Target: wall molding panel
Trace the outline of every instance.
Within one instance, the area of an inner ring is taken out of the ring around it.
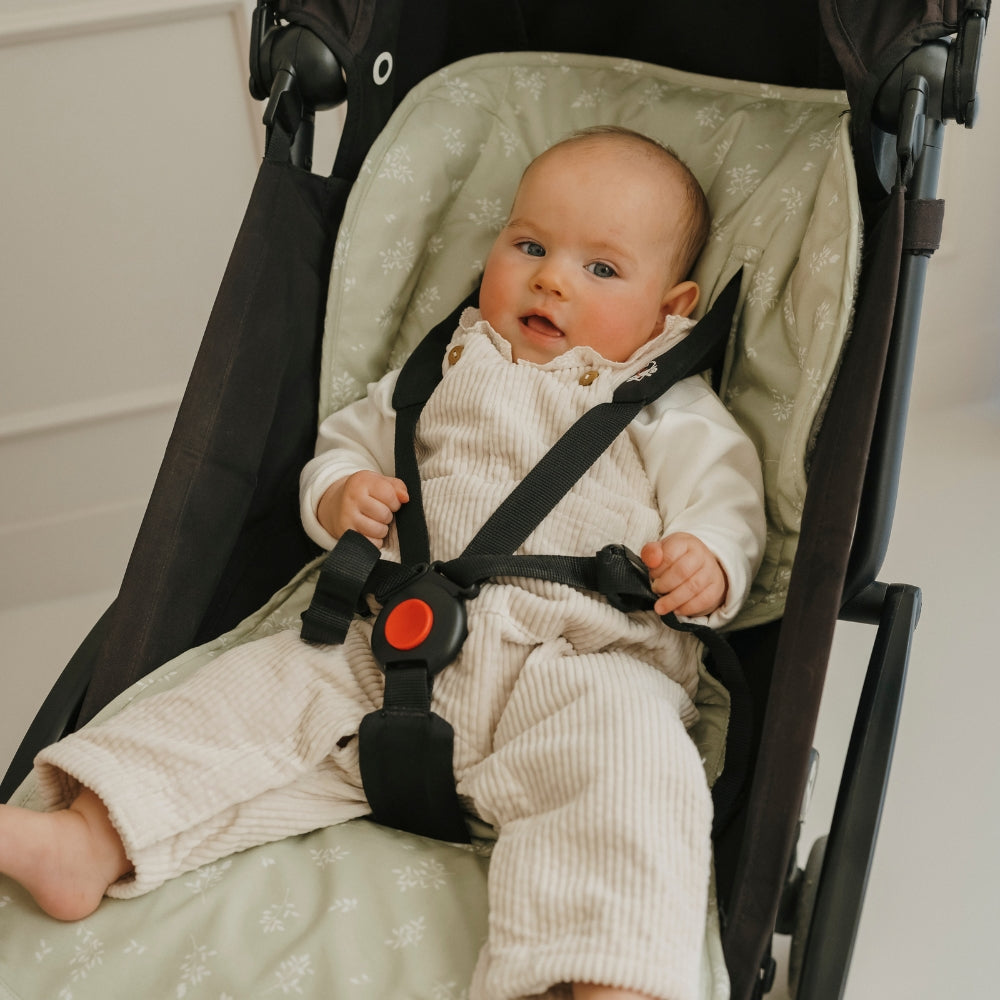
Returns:
[[[224,16],[230,19],[235,49],[240,53],[244,65],[248,64],[252,5],[244,0],[105,0],[96,3],[89,0],[67,3],[63,0],[52,2],[20,0],[19,5],[0,12],[0,47],[132,28],[151,27],[161,24]],[[263,157],[264,139],[260,125],[261,109],[250,95],[244,78],[243,90],[252,130],[258,137],[256,143],[258,156]]]
[[[115,420],[126,420],[152,413],[176,413],[184,391],[184,384],[148,388],[30,411],[23,411],[0,418],[0,449],[7,442],[22,438],[67,430],[73,428]]]
[[[158,470],[195,354],[247,202],[263,149],[262,107],[250,97],[247,84],[251,4],[246,0],[7,0],[0,11],[0,84],[19,93],[20,142],[0,168],[0,183],[19,195],[0,204],[0,298],[6,303],[0,353],[0,610],[117,588]]]
[[[235,26],[242,36],[247,33],[248,5],[238,0],[134,0],[130,2],[114,2],[40,3],[36,2],[0,12],[0,46],[42,40],[48,38],[114,30],[180,20],[228,15],[233,18]]]

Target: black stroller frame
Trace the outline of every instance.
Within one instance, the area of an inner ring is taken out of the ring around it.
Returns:
[[[608,5],[552,0],[546,4],[385,0],[258,0],[252,35],[251,92],[266,104],[267,150],[119,595],[71,660],[28,731],[0,790],[4,802],[21,782],[37,750],[87,721],[113,697],[168,659],[235,626],[317,553],[297,523],[297,476],[313,447],[326,276],[347,194],[371,143],[411,85],[452,61],[489,50],[562,50],[626,56],[697,72],[780,84],[847,89],[852,111],[852,143],[865,221],[865,252],[853,331],[817,440],[784,619],[731,635],[757,706],[751,776],[738,814],[715,842],[724,948],[735,1000],[762,996],[773,985],[772,934],[793,932],[792,987],[798,998],[835,1000],[843,994],[879,825],[910,650],[922,603],[918,587],[877,581],[891,530],[926,267],[940,237],[944,206],[935,196],[945,121],[972,126],[977,113],[976,78],[990,0],[898,1],[875,5],[859,0],[724,2],[711,8],[712,25],[686,3],[643,12],[635,1]],[[800,814],[810,778],[812,740],[837,619],[878,626],[828,838],[816,843],[802,871],[795,860]],[[314,114],[347,99],[347,118],[331,177],[310,174]]]

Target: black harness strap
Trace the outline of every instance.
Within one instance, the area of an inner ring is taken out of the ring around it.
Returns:
[[[402,565],[414,565],[430,561],[430,545],[423,510],[420,476],[413,444],[418,420],[426,402],[443,377],[442,364],[445,349],[453,334],[464,309],[478,303],[478,288],[419,343],[402,368],[393,396],[393,405],[396,411],[395,452],[395,475],[406,484],[410,499],[395,515]]]
[[[438,588],[450,588],[457,603],[474,596],[485,580],[509,577],[544,579],[602,593],[623,612],[651,608],[655,601],[646,570],[637,556],[620,545],[608,546],[594,557],[522,556],[512,554],[633,419],[637,413],[682,378],[715,366],[725,351],[741,280],[738,273],[687,337],[619,387],[610,402],[593,407],[574,423],[485,523],[460,557],[445,563],[431,563],[413,435],[424,405],[442,378],[442,354],[467,300],[420,343],[401,372],[392,401],[397,411],[395,456],[397,476],[406,483],[410,498],[396,515],[403,564],[379,560],[379,550],[356,533],[346,533],[324,562],[312,604],[303,615],[303,638],[312,642],[342,643],[354,612],[367,613],[363,595],[372,594],[382,604],[395,607],[429,572]],[[453,733],[450,725],[430,710],[433,676],[441,667],[421,660],[419,646],[411,657],[385,664],[386,690],[383,707],[363,719],[359,740],[362,781],[375,818],[385,824],[445,840],[466,841],[468,836],[455,785],[452,765]],[[749,697],[739,664],[727,643],[711,629],[665,616],[670,627],[695,634],[708,647],[714,671],[731,693],[733,719],[741,719],[736,728],[749,730]],[[716,830],[728,821],[744,778],[727,753],[727,769],[716,785]],[[730,727],[729,747],[742,742]]]
[[[601,593],[613,606],[626,613],[651,609],[657,598],[650,586],[648,572],[637,555],[622,545],[609,545],[592,557],[571,557],[549,556],[465,557],[438,564],[438,572],[462,587],[473,587],[488,580],[511,578],[536,578]],[[753,726],[752,696],[738,658],[725,638],[709,626],[679,619],[672,613],[661,618],[669,628],[695,635],[707,650],[706,667],[724,686],[730,695],[730,715],[726,741],[725,768],[713,786],[713,836],[726,827],[736,812],[745,783],[751,755]]]
[[[301,638],[307,642],[319,644],[339,644],[344,641],[350,624],[356,614],[365,613],[364,599],[368,580],[379,561],[379,549],[358,533],[349,531],[342,536],[323,562],[310,606],[302,615]]]
[[[383,708],[363,717],[359,731],[360,764],[364,789],[376,820],[385,825],[453,843],[468,843],[470,838],[457,792],[453,769],[454,731],[450,724],[431,710],[431,675],[421,663],[407,663],[387,669]]]
[[[739,272],[686,338],[653,361],[616,390],[611,401],[592,407],[575,422],[510,494],[468,545],[463,556],[491,553],[508,553],[516,550],[570,489],[589,469],[643,408],[657,399],[680,379],[710,369],[721,360],[729,334],[739,289]]]

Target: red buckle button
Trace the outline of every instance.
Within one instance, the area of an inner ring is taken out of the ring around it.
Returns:
[[[401,650],[411,650],[423,643],[429,636],[433,625],[434,617],[431,607],[424,601],[418,598],[411,598],[403,601],[391,610],[384,623],[384,634],[387,641],[393,648]]]

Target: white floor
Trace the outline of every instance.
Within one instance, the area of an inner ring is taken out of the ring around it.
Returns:
[[[877,848],[845,996],[849,1000],[991,1000],[998,995],[992,958],[1000,928],[1000,864],[996,848],[1000,826],[1000,788],[993,737],[1000,722],[1000,680],[995,649],[996,568],[1000,545],[1000,520],[994,515],[1000,487],[1000,412],[980,409],[915,416],[910,424],[893,541],[881,579],[919,585],[923,592],[923,613],[916,634],[896,750]],[[855,702],[870,649],[872,629],[858,625],[840,625],[816,740],[821,756],[820,781],[807,823],[803,852],[828,828]],[[785,1000],[783,984],[770,995]]]
[[[889,794],[846,994],[847,1000],[938,1000],[942,997],[989,1000],[997,995],[993,958],[1000,926],[1000,864],[996,845],[1000,828],[1000,788],[993,735],[1000,727],[1000,672],[994,650],[995,566],[1000,547],[1000,519],[994,515],[1000,486],[1000,412],[978,409],[918,416],[911,421],[895,531],[882,579],[920,585],[924,593],[924,610],[913,655]],[[6,765],[35,710],[73,650],[114,595],[105,591],[0,613],[0,643],[5,651],[0,700],[0,765]],[[826,831],[873,630],[863,626],[841,626],[816,741],[822,757],[820,779],[803,842],[806,846]],[[771,997],[787,1000],[782,976]]]

